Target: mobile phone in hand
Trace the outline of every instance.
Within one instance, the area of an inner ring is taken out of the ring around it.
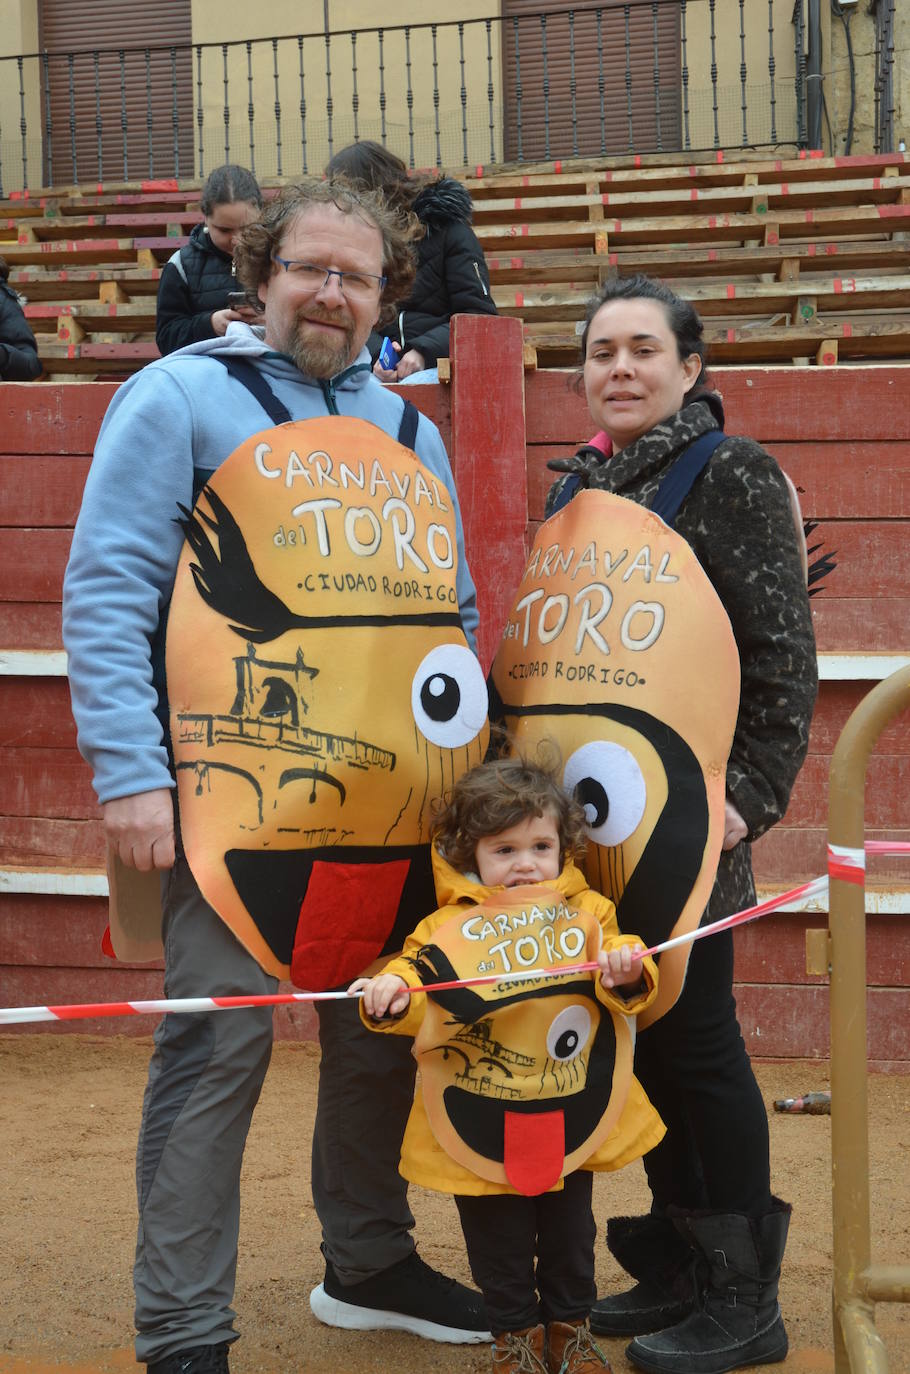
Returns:
[[[399,360],[399,354],[393,345],[389,337],[385,336],[378,357],[378,361],[383,368],[392,372],[396,368]]]
[[[246,291],[233,291],[228,293],[227,300],[229,308],[236,309],[246,306],[250,306],[250,301]]]

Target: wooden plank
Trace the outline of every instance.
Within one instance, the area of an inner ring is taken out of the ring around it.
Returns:
[[[28,748],[9,746],[5,754],[5,766],[0,778],[0,813],[5,817],[42,818],[65,820],[98,818],[99,809],[91,783],[91,771],[77,751],[58,748]]]
[[[830,1046],[828,986],[800,987],[743,984],[736,987],[737,1009],[747,1049],[751,1055],[760,1058],[828,1058]],[[906,1063],[910,1060],[910,1002],[905,988],[871,989],[867,1001],[867,1043],[869,1060],[875,1062]]]
[[[25,604],[0,601],[0,646],[22,649],[45,649],[54,650],[62,648],[61,609],[60,603],[35,603]]]
[[[760,185],[781,180],[789,182],[838,180],[886,175],[892,169],[898,172],[907,165],[908,156],[901,152],[807,159],[794,158],[774,159],[761,156],[748,160],[720,161],[711,153],[682,154],[679,160],[664,154],[655,155],[656,166],[643,165],[643,159],[564,160],[558,173],[550,169],[553,164],[527,165],[516,171],[502,171],[479,177],[469,174],[460,176],[472,196],[481,200],[509,194],[546,195],[554,188],[581,189],[594,177],[600,177],[600,189],[652,186],[678,187],[742,184],[751,177]]]
[[[907,822],[906,798],[910,795],[910,756],[874,756],[870,761],[866,776],[866,823],[873,827],[899,826]],[[810,826],[817,827],[827,825],[829,757],[809,754],[797,779],[787,813],[788,824],[795,827]]]
[[[43,242],[4,244],[2,251],[10,266],[55,264],[64,267],[106,263],[115,264],[131,263],[135,266],[137,249],[133,238],[92,238],[83,240],[51,240]]]
[[[766,182],[757,196],[753,187],[737,184],[644,190],[639,187],[610,187],[592,194],[561,188],[561,194],[481,199],[474,207],[474,227],[514,222],[517,218],[529,223],[543,220],[576,219],[586,212],[601,211],[601,218],[669,218],[698,213],[702,215],[728,215],[750,213],[757,218],[808,208],[817,213],[838,206],[898,203],[901,190],[910,186],[910,179],[900,176],[886,179],[877,177],[791,184],[786,181]],[[127,216],[107,215],[107,223],[117,225],[128,220]]]
[[[452,466],[458,490],[467,553],[477,589],[480,618],[478,653],[484,669],[489,665],[499,636],[500,627],[524,568],[527,513],[523,362],[521,328],[518,322],[495,317],[460,315],[453,319],[453,352],[457,361],[453,373]],[[489,537],[491,529],[498,531],[495,543]],[[484,405],[476,404],[482,394]]]
[[[734,930],[735,979],[738,984],[766,984],[827,986],[827,978],[807,975],[805,934],[808,927],[828,929],[825,915],[793,913],[774,913]],[[908,918],[902,915],[868,916],[866,924],[867,986],[892,988],[910,986],[910,941],[907,937]]]
[[[804,880],[823,875],[826,871],[827,824],[795,827],[788,816],[753,845],[753,865],[757,883],[795,885]],[[877,891],[885,891],[895,887],[906,887],[910,880],[910,856],[869,856],[867,870],[868,883]],[[866,825],[866,839],[893,839],[910,842],[910,827],[878,827]]]
[[[90,462],[88,457],[28,453],[24,455],[0,455],[0,526],[28,526],[73,527],[81,503],[82,493]]]
[[[721,212],[717,214],[610,218],[605,223],[612,249],[667,244],[690,247],[700,244],[722,245],[762,239],[766,217],[758,214]],[[906,230],[910,224],[910,205],[885,205],[779,211],[776,215],[781,240],[829,239],[860,234],[884,234]],[[519,241],[523,248],[593,245],[596,226],[588,220],[515,221],[501,225],[477,224],[476,231],[484,250],[507,249]]]
[[[910,313],[900,312],[892,317],[878,316],[870,320],[862,317],[840,322],[829,316],[793,327],[784,313],[777,324],[744,324],[739,320],[716,320],[705,326],[704,335],[711,363],[773,363],[796,358],[814,359],[822,344],[831,341],[840,357],[855,359],[879,357],[894,359],[910,355]],[[579,359],[578,338],[573,324],[541,320],[525,324],[525,336],[543,357],[542,365],[548,367],[576,365]]]
[[[51,818],[0,814],[0,866],[17,866],[31,870],[41,868],[103,871],[106,848],[100,819],[81,819],[70,817],[60,820]]]
[[[728,433],[750,434],[766,445],[778,440],[794,442],[904,440],[910,432],[910,390],[906,367],[895,365],[851,369],[847,375],[777,367],[712,368],[712,376],[723,396]],[[571,449],[593,431],[584,398],[571,389],[572,378],[564,373],[540,371],[525,378],[528,444],[566,442]]]
[[[61,601],[62,582],[71,540],[70,529],[0,529],[0,600],[33,601]]]
[[[12,747],[74,750],[76,742],[76,732],[71,713],[69,689],[66,678],[28,678],[0,677],[0,748]]]
[[[910,622],[910,597],[860,597],[854,598],[835,596],[826,591],[812,599],[813,621],[818,649],[822,652],[855,649],[863,647],[871,651],[890,651],[895,645],[906,644],[906,628]]]
[[[811,282],[813,307],[806,313],[807,281],[761,283],[718,280],[710,283],[694,284],[685,279],[673,284],[678,295],[692,303],[705,321],[719,315],[734,321],[742,317],[763,317],[777,312],[798,313],[794,323],[802,327],[821,311],[905,310],[910,304],[910,275],[895,272],[887,276],[820,277]],[[563,281],[530,286],[493,286],[492,295],[500,313],[516,315],[527,321],[562,321],[582,319],[592,292],[591,282],[579,284]],[[75,307],[72,312],[83,322],[92,317]]]
[[[0,948],[3,952],[3,963],[10,966],[85,968],[111,969],[113,961],[102,953],[101,942],[108,920],[108,904],[106,898],[70,897],[24,894],[3,894],[0,898]],[[132,965],[118,962],[117,967],[124,968],[134,967],[148,969],[150,965]],[[157,961],[152,967],[161,968],[163,962]]]
[[[870,683],[825,682],[821,685],[810,733],[810,751],[815,754],[831,754],[849,716],[871,690]],[[889,723],[874,744],[871,752],[876,755],[893,754],[910,754],[910,712],[903,712]]]
[[[62,322],[73,320],[88,333],[104,331],[131,332],[154,332],[156,323],[156,300],[148,297],[144,302],[134,303],[69,302],[65,303],[44,303],[26,306],[24,313],[38,339],[39,352],[43,352],[42,333],[57,330]]]
[[[99,294],[106,285],[119,284],[131,296],[156,295],[161,269],[105,266],[51,269],[21,267],[10,272],[10,283],[30,302],[99,299]]]
[[[116,389],[116,384],[108,383],[76,387],[64,384],[45,384],[37,389],[34,384],[6,383],[0,389],[0,433],[3,437],[3,452],[15,454],[91,454],[103,417]]]

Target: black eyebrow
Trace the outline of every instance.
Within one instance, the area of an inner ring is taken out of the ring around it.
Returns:
[[[662,342],[659,336],[648,334],[650,333],[640,333],[632,336],[633,342],[648,340],[653,340],[658,342]],[[594,339],[593,344],[606,343],[612,343],[613,339],[607,336]]]

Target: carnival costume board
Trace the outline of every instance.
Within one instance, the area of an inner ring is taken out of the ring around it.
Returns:
[[[414,1052],[421,1076],[402,1148],[401,1171],[412,1183],[469,1196],[512,1191],[533,1196],[560,1186],[563,1177],[577,1168],[616,1169],[653,1147],[663,1135],[662,1124],[632,1074],[635,1016],[655,998],[656,969],[652,959],[642,961],[645,991],[626,1000],[601,985],[597,974],[557,973],[635,938],[619,936],[612,903],[589,889],[583,875],[570,863],[554,881],[507,889],[486,887],[470,876],[459,874],[437,852],[433,855],[437,891],[445,905],[422,921],[406,942],[403,954],[382,971],[400,976],[410,987],[486,973],[540,970],[550,977],[414,995],[403,1017],[375,1022],[360,1010],[371,1029],[415,1036]]]
[[[485,683],[461,626],[456,589],[456,537],[451,495],[413,452],[365,420],[331,417],[283,424],[251,436],[216,470],[185,522],[186,541],[176,576],[167,634],[167,684],[183,843],[190,866],[205,898],[264,969],[310,990],[338,986],[398,950],[418,914],[435,906],[428,842],[432,803],[468,768],[482,759],[487,743]]]
[[[491,716],[504,722],[519,748],[530,752],[544,738],[557,741],[564,761],[564,783],[586,807],[590,839],[586,868],[589,883],[615,903],[620,930],[635,932],[648,947],[698,926],[712,888],[724,832],[725,771],[737,715],[740,677],[738,653],[727,613],[688,543],[655,514],[631,501],[600,490],[582,490],[539,529],[491,671]],[[643,1028],[669,1009],[681,992],[690,946],[686,946],[661,955],[659,995],[638,1020]]]

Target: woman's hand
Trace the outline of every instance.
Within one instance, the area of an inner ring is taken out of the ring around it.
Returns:
[[[725,851],[731,850],[746,837],[748,830],[745,822],[737,809],[729,799],[725,800],[724,833],[722,848]]]
[[[409,1003],[407,984],[398,976],[387,974],[381,974],[371,978],[357,978],[349,987],[347,991],[350,996],[361,993],[365,1009],[369,1017],[374,1020],[379,1020],[387,1016],[398,1016],[406,1011]]]
[[[245,318],[239,311],[228,308],[223,308],[213,313],[211,317],[212,328],[217,336],[223,336],[229,323],[236,320],[241,320]]]
[[[426,369],[426,362],[422,353],[415,349],[410,349],[401,355],[394,369],[383,368],[380,362],[376,362],[373,367],[373,373],[381,382],[390,383],[403,380],[405,377]],[[401,354],[401,344],[391,340],[393,347],[397,353]]]
[[[398,381],[417,372],[425,370],[426,364],[423,354],[415,349],[409,349],[400,358],[396,371]]]

